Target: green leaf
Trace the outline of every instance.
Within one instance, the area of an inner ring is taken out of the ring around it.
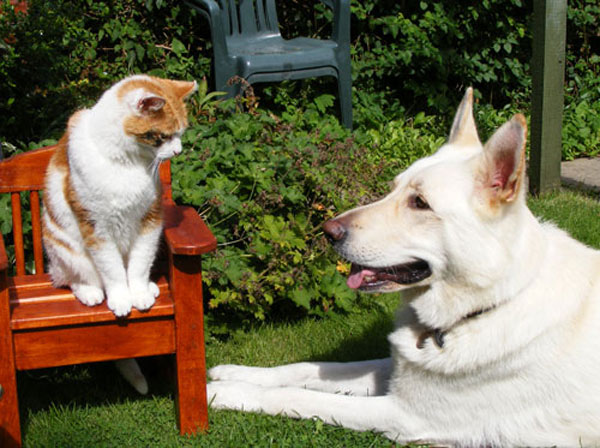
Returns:
[[[333,95],[329,94],[323,94],[315,98],[314,102],[316,106],[318,111],[322,113],[325,113],[328,108],[334,105],[335,98]]]
[[[172,50],[177,56],[181,56],[183,54],[187,52],[187,51],[184,45],[181,41],[176,38],[173,38],[171,45]]]
[[[310,309],[310,303],[312,295],[311,295],[309,290],[301,286],[293,290],[291,296],[293,302],[302,307],[306,309]]]

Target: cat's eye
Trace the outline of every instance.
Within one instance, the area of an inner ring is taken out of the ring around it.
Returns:
[[[162,144],[171,139],[174,135],[170,135],[159,132],[149,131],[142,135],[141,138],[143,142],[150,145],[150,146],[157,147],[161,146]]]
[[[429,205],[422,195],[417,194],[413,194],[409,199],[409,206],[414,209],[423,210],[429,210],[431,209]]]

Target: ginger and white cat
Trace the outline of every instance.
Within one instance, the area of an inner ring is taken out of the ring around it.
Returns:
[[[174,81],[137,74],[122,80],[106,91],[92,108],[78,111],[69,120],[67,130],[49,164],[44,198],[43,239],[49,261],[49,272],[55,286],[70,286],[75,296],[83,303],[90,306],[100,304],[106,296],[108,307],[119,317],[126,316],[132,309],[145,310],[151,307],[159,293],[157,285],[149,279],[162,228],[158,167],[160,163],[182,152],[181,137],[187,125],[187,113],[184,100],[196,90],[196,82]]]

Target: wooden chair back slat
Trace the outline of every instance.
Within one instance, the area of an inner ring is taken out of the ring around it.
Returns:
[[[42,232],[40,208],[40,200],[38,191],[31,191],[30,196],[31,213],[32,233],[34,257],[35,268],[35,272],[39,274],[44,272],[44,261],[42,243]]]
[[[17,275],[25,275],[25,266],[24,247],[23,236],[22,219],[20,193],[14,191],[11,195],[11,204],[13,228],[13,237],[15,254],[16,264],[16,271]]]

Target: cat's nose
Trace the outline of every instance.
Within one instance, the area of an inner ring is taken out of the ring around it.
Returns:
[[[173,150],[174,155],[177,155],[181,153],[182,151],[182,146],[180,142],[177,142],[174,146],[172,150]]]

